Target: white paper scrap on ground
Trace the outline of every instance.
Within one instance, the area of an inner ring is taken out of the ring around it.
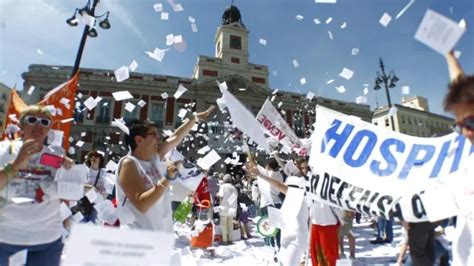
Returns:
[[[451,51],[463,34],[465,30],[461,27],[455,22],[429,9],[428,9],[415,35],[415,39],[421,42],[430,47],[444,56],[450,51]]]
[[[17,252],[10,256],[8,261],[8,265],[13,266],[21,266],[26,265],[27,261],[27,257],[28,251],[27,249],[24,249]]]
[[[408,86],[402,86],[402,94],[406,95],[410,94],[410,87]]]
[[[181,84],[179,84],[179,86],[177,90],[174,94],[173,96],[175,99],[179,99],[187,90],[188,89]]]
[[[114,227],[101,227],[83,224],[75,224],[72,228],[70,237],[65,244],[65,255],[64,265],[116,265],[120,266],[131,265],[170,265],[171,254],[173,249],[175,240],[173,233],[169,233],[157,231],[132,230]]]
[[[218,153],[214,150],[213,150],[210,152],[205,156],[198,159],[196,163],[197,163],[198,166],[205,170],[207,170],[213,165],[218,162],[221,158]]]
[[[129,91],[120,91],[116,92],[113,92],[112,95],[115,100],[116,101],[120,101],[128,99],[132,99],[133,97]]]
[[[343,69],[339,75],[341,77],[347,79],[345,80],[350,80],[352,77],[354,73],[352,70],[345,68],[343,68]]]
[[[118,69],[114,71],[115,78],[117,82],[121,82],[128,79],[129,77],[129,68],[127,66],[123,66]]]
[[[384,13],[382,17],[380,18],[379,23],[383,25],[385,27],[387,27],[390,22],[392,18],[391,17],[388,13]]]

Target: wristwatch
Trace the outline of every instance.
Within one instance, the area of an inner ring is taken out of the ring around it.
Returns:
[[[164,176],[166,180],[172,181],[176,179],[177,177],[177,172],[175,175],[171,177],[166,174]]]

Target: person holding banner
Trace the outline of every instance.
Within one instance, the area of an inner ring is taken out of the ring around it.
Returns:
[[[160,173],[158,166],[167,153],[179,145],[197,121],[206,121],[215,106],[212,106],[205,111],[198,113],[191,118],[186,120],[178,129],[176,129],[173,135],[160,143],[160,128],[154,122],[138,120],[133,120],[128,123],[129,134],[125,135],[125,142],[130,148],[129,154],[121,158],[118,164],[117,171],[117,192],[116,196],[120,208],[127,208],[133,217],[127,226],[133,228],[155,231],[173,232],[173,225],[171,203],[171,195],[168,188],[176,176],[178,169],[177,165],[170,163],[167,167],[167,173]]]
[[[59,265],[63,247],[62,238],[63,226],[60,211],[60,200],[57,196],[54,179],[57,169],[61,167],[70,168],[74,163],[71,159],[64,156],[64,150],[60,147],[43,145],[46,139],[52,123],[52,116],[47,108],[38,106],[29,106],[22,111],[19,118],[22,138],[15,141],[0,141],[0,265],[8,265],[10,256],[27,248],[27,265]]]
[[[473,148],[471,146],[471,160],[473,163],[468,163],[460,180],[446,180],[446,182],[452,186],[452,192],[456,199],[459,209],[456,226],[456,237],[453,242],[453,265],[474,265],[474,174],[474,157],[472,153]],[[449,85],[449,89],[444,101],[444,110],[452,112],[455,116],[455,130],[461,134],[474,145],[474,75],[465,75],[460,65],[451,51],[446,57],[452,82]]]

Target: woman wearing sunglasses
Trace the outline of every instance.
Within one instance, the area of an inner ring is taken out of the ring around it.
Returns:
[[[46,139],[52,123],[52,116],[45,107],[29,106],[21,114],[19,118],[22,137],[19,141],[0,141],[0,265],[8,265],[9,257],[19,251],[27,249],[27,265],[59,265],[61,253],[63,245],[61,239],[63,227],[60,212],[60,199],[55,196],[55,185],[54,178],[57,167],[62,165],[68,168],[72,166],[73,160],[64,157],[63,148],[44,145]]]

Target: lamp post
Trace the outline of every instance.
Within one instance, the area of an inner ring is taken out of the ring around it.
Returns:
[[[75,16],[78,14],[91,22],[90,24],[86,24],[82,35],[78,51],[76,57],[74,66],[72,72],[72,77],[78,71],[84,48],[86,41],[88,36],[93,38],[98,36],[98,34],[95,27],[99,18],[106,17],[97,24],[103,29],[108,29],[111,27],[109,21],[108,22],[109,10],[99,15],[95,15],[95,11],[96,7],[100,0],[88,0],[87,4],[83,8],[75,10],[74,15],[70,18],[66,20],[67,24],[73,27],[78,26],[78,18]],[[89,25],[93,23],[92,27]]]
[[[390,110],[392,106],[389,90],[389,88],[393,88],[396,87],[396,82],[400,81],[399,80],[397,76],[395,74],[393,70],[390,71],[388,75],[387,75],[385,71],[385,67],[383,63],[382,58],[380,58],[380,66],[381,72],[380,74],[377,70],[376,75],[374,90],[378,90],[382,88],[381,87],[380,84],[383,83],[385,90],[387,98],[388,104],[388,113],[390,117],[391,122],[392,130],[395,131],[395,127],[393,117],[394,116],[390,115]]]

